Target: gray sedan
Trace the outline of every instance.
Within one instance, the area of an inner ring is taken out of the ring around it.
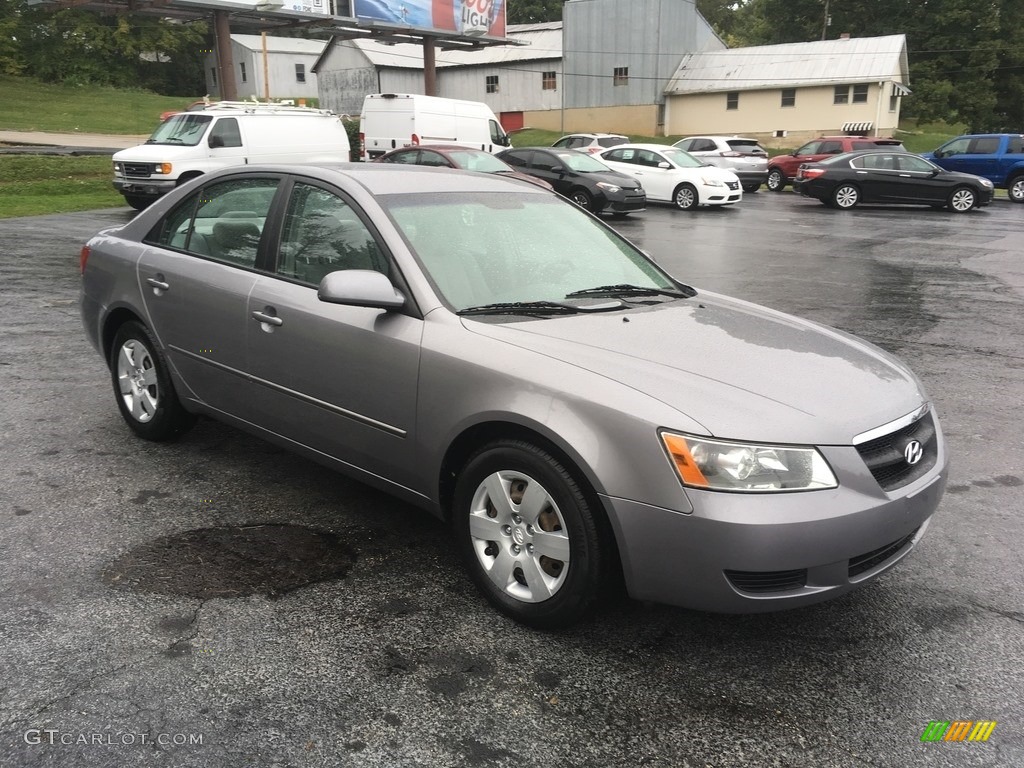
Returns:
[[[87,336],[109,364],[116,405],[137,436],[158,441],[179,437],[200,414],[227,422],[388,491],[450,522],[471,576],[493,605],[521,622],[548,628],[574,623],[622,578],[632,597],[707,610],[746,613],[800,606],[843,594],[894,565],[920,541],[945,489],[947,458],[938,420],[918,380],[900,361],[865,342],[832,329],[682,284],[593,216],[539,189],[496,177],[436,169],[364,165],[331,167],[252,167],[209,174],[179,188],[123,226],[95,235],[82,250],[82,313]]]

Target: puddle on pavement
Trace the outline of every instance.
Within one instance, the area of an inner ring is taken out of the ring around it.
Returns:
[[[314,583],[343,578],[354,564],[357,555],[333,533],[302,526],[277,524],[195,529],[156,539],[121,556],[103,571],[102,578],[107,585],[137,591],[202,599],[240,597],[257,594],[275,597]]]

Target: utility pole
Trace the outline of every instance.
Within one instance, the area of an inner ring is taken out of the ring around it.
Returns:
[[[827,28],[830,24],[829,8],[829,4],[830,0],[825,0],[824,9],[824,14],[821,38],[823,42],[826,38],[827,32]]]

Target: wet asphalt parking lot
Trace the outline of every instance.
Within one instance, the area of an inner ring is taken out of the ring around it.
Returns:
[[[129,209],[0,221],[0,355],[2,459],[0,475],[0,766],[221,766],[228,768],[303,766],[588,766],[727,767],[1024,766],[1024,207],[1002,202],[964,216],[921,209],[872,208],[840,213],[794,195],[759,192],[734,209],[681,212],[659,206],[614,224],[683,281],[771,306],[863,336],[904,358],[922,379],[942,418],[953,462],[947,496],[922,543],[899,566],[859,591],[824,605],[778,614],[726,617],[634,603],[615,595],[587,624],[555,635],[519,627],[490,609],[470,586],[442,524],[399,502],[230,428],[206,420],[176,444],[156,445],[135,439],[119,419],[103,362],[85,341],[77,310],[79,247],[97,229],[129,220]],[[988,743],[922,743],[919,737],[930,720],[997,720]]]

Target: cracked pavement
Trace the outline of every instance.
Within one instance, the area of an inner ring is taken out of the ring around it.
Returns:
[[[0,481],[0,766],[223,767],[653,766],[658,768],[1024,766],[1024,570],[1020,568],[1024,501],[1024,207],[1001,202],[967,215],[881,207],[840,213],[791,195],[760,192],[734,210],[679,212],[661,206],[613,223],[684,281],[811,318],[863,336],[906,359],[935,400],[954,460],[947,495],[922,543],[898,567],[854,594],[808,609],[757,616],[718,616],[630,602],[614,595],[592,620],[569,632],[547,635],[516,626],[487,607],[461,571],[444,527],[411,507],[225,426],[205,421],[176,444],[154,445],[133,438],[118,416],[103,363],[86,342],[77,313],[78,249],[99,228],[129,220],[128,209],[0,221],[3,282],[0,429],[5,436]],[[930,720],[998,720],[988,743],[920,743],[920,735]]]

